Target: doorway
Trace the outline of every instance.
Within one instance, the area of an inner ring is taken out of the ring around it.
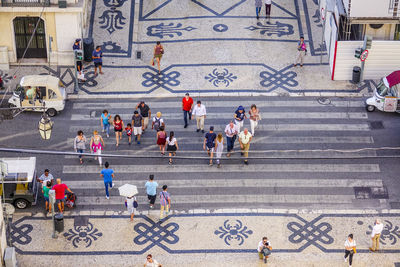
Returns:
[[[18,17],[14,19],[14,26],[15,38],[17,57],[18,59],[22,58],[25,50],[28,44],[32,34],[39,19],[38,26],[27,51],[24,58],[47,58],[46,43],[46,38],[45,34],[44,21],[38,17]]]

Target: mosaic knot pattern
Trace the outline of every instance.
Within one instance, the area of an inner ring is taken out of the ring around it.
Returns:
[[[135,244],[140,245],[144,245],[148,243],[155,245],[161,245],[162,241],[168,244],[175,244],[179,241],[179,237],[174,233],[179,229],[179,225],[175,223],[169,223],[163,226],[161,221],[156,223],[149,219],[149,224],[145,223],[139,223],[134,226],[134,230],[139,234],[133,240]]]
[[[237,241],[238,245],[242,245],[243,244],[245,239],[249,237],[253,232],[253,231],[249,229],[245,226],[243,224],[240,220],[236,220],[234,224],[230,224],[229,220],[225,220],[224,225],[219,227],[218,230],[215,230],[214,234],[218,236],[229,246],[231,245],[233,241]]]
[[[32,232],[33,228],[33,226],[29,224],[22,224],[22,225],[18,227],[19,226],[12,225],[11,228],[12,229],[10,234],[11,236],[11,241],[12,243],[16,243],[21,245],[25,245],[29,244],[32,240],[32,238],[29,234]]]
[[[161,23],[157,25],[148,26],[147,31],[147,35],[149,36],[158,37],[162,39],[166,37],[174,38],[176,36],[182,36],[183,32],[186,31],[188,32],[197,29],[197,28],[191,26],[183,27],[181,22],[176,24],[172,23],[167,24]]]
[[[225,87],[228,87],[232,81],[233,82],[238,77],[234,75],[235,74],[229,72],[228,69],[224,68],[222,72],[218,72],[217,69],[216,67],[212,72],[208,74],[205,78],[207,80],[211,83],[216,87],[219,87],[219,85],[225,85]]]
[[[224,32],[228,30],[228,26],[224,24],[217,24],[213,26],[213,30],[217,32]]]
[[[279,88],[287,89],[287,87],[295,87],[298,85],[298,81],[295,80],[296,76],[297,78],[297,73],[293,71],[286,71],[286,69],[285,69],[278,71],[274,69],[270,68],[270,71],[264,71],[260,73],[261,80],[260,84],[264,87],[268,87],[267,88],[271,87],[274,89],[281,87]]]
[[[168,89],[167,85],[168,86],[172,86],[173,87],[178,86],[181,82],[176,78],[180,78],[180,73],[176,71],[172,71],[168,73],[161,72],[159,75],[157,71],[153,71],[155,72],[146,72],[141,75],[144,79],[143,83],[141,84],[145,87],[153,87],[152,90],[162,87]]]
[[[90,247],[94,241],[99,240],[97,239],[103,235],[97,228],[94,228],[93,224],[89,222],[87,226],[76,226],[72,229],[69,229],[68,232],[64,233],[63,236],[67,238],[67,240],[72,242],[72,245],[76,248],[77,248],[83,244],[86,248]]]
[[[393,222],[386,220],[384,220],[384,227],[380,237],[380,241],[383,245],[387,245],[388,244],[393,245],[397,243],[397,242],[400,238],[400,230],[399,226],[393,226]],[[374,226],[370,225],[368,227],[369,230],[365,231],[367,235],[371,235],[373,227]]]
[[[327,245],[332,244],[334,240],[328,233],[332,231],[332,226],[328,223],[324,222],[316,223],[319,219],[318,218],[309,222],[303,219],[303,223],[295,222],[288,222],[287,227],[292,233],[288,238],[289,241],[296,244],[305,242],[301,250],[311,245],[321,248],[320,243]]]
[[[251,31],[259,31],[260,35],[264,35],[271,36],[275,34],[278,38],[279,37],[287,35],[292,35],[294,32],[293,25],[279,22],[280,21],[276,21],[276,23],[268,23],[264,24],[261,22],[257,22],[256,26],[251,26],[244,28]]]

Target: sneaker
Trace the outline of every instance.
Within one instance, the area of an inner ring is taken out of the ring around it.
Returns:
[[[140,141],[137,141],[137,144],[140,144]]]
[[[264,263],[267,263],[267,259],[265,257],[264,259]]]
[[[184,125],[184,128],[187,128],[188,125]]]
[[[217,168],[220,168],[221,166],[221,164],[217,164]]]
[[[245,163],[243,164],[248,165],[249,164],[247,160],[243,162]]]
[[[128,145],[131,145],[131,142],[129,142]]]
[[[206,131],[202,130],[201,129],[202,133],[206,133],[204,132]]]
[[[197,129],[196,132],[199,132],[200,130],[201,129]]]
[[[107,138],[109,138],[109,134],[107,134]]]
[[[109,196],[106,196],[107,201],[109,198]]]
[[[106,131],[103,129],[102,132],[103,133]]]
[[[344,258],[344,262],[347,262],[347,258]]]
[[[114,187],[115,183],[112,183],[112,187],[109,187],[112,189]]]

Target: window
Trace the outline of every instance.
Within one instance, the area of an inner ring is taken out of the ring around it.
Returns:
[[[395,28],[394,39],[395,40],[400,40],[400,24],[397,24]]]
[[[48,99],[56,99],[57,98],[57,94],[51,89],[48,89]]]

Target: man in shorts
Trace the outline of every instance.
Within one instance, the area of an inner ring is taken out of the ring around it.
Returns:
[[[138,110],[139,108],[140,114],[143,118],[143,133],[147,128],[149,123],[149,119],[151,116],[151,110],[147,104],[146,105],[144,101],[142,101],[136,106],[136,110]]]
[[[267,263],[267,260],[270,254],[272,249],[271,244],[267,237],[263,237],[261,241],[259,243],[257,249],[260,260],[264,260],[264,263]]]
[[[207,152],[210,158],[210,161],[209,166],[212,166],[213,164],[213,156],[215,145],[216,134],[212,131],[214,131],[214,127],[212,126],[211,125],[210,130],[208,133],[207,132],[204,139],[203,148],[205,151],[207,148]]]
[[[54,185],[52,189],[56,191],[55,192],[56,203],[58,206],[60,212],[61,214],[64,210],[65,196],[65,190],[66,190],[71,193],[73,193],[67,186],[66,184],[62,183],[61,184],[61,179],[58,178],[56,181],[56,185]]]
[[[143,118],[139,113],[139,112],[135,110],[133,115],[132,118],[133,131],[135,136],[135,141],[137,141],[137,144],[140,144],[140,140],[143,128]]]
[[[101,46],[97,46],[95,51],[93,51],[92,56],[92,60],[93,58],[95,68],[94,75],[97,75],[97,68],[99,68],[100,75],[101,74],[103,74],[102,69],[102,58],[103,54],[101,50]]]

